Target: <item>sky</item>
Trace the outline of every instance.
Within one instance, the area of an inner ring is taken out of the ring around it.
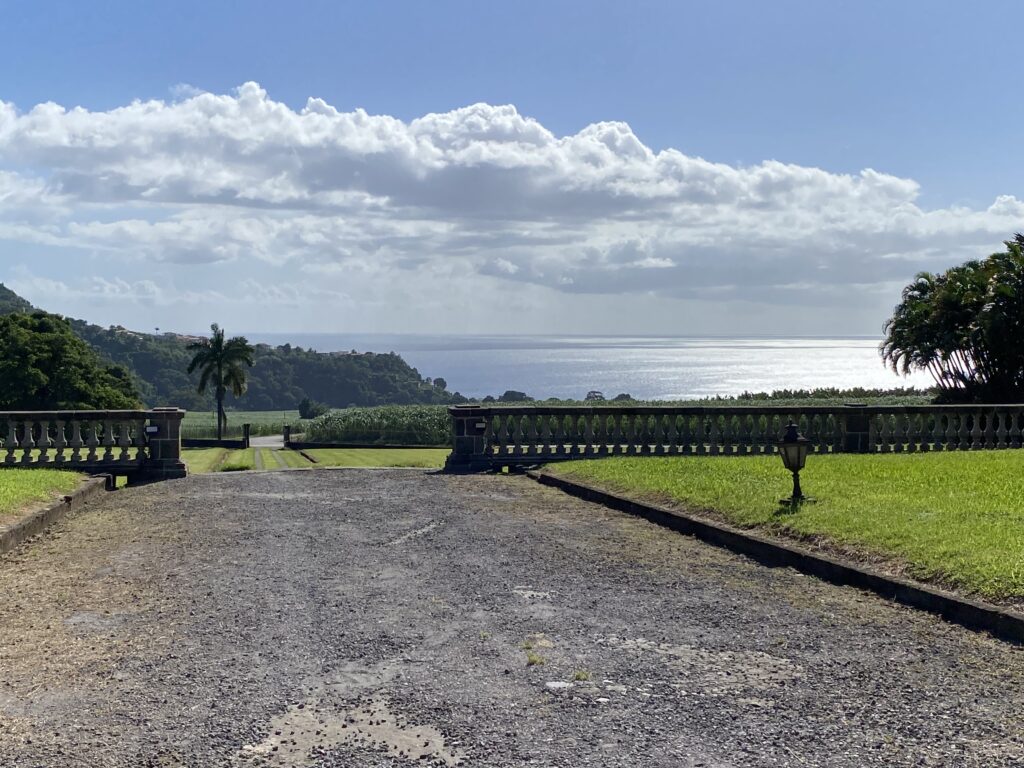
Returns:
[[[196,332],[216,321],[236,332],[733,335],[876,335],[913,274],[985,256],[1024,226],[1024,117],[1018,37],[1024,10],[1018,2],[602,2],[190,2],[0,2],[0,280],[44,309],[108,325]]]

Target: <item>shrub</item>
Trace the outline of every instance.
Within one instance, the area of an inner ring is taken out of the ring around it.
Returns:
[[[333,411],[323,415],[310,422],[306,429],[306,440],[313,442],[405,445],[414,446],[447,445],[450,441],[450,420],[446,406],[382,406],[369,408],[351,408]]]
[[[330,411],[329,406],[306,397],[298,405],[299,414],[302,419],[314,419]]]

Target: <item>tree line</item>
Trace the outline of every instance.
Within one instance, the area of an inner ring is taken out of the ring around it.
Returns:
[[[158,335],[132,331],[121,327],[105,327],[40,311],[0,284],[0,409],[101,408],[174,405],[191,410],[213,410],[218,398],[215,383],[199,392],[203,365],[190,366],[198,349],[189,348],[201,339],[171,334]],[[426,379],[397,354],[364,352],[324,353],[287,344],[279,346],[256,344],[251,349],[252,368],[245,366],[244,385],[231,405],[248,410],[293,410],[302,402],[333,407],[372,406],[387,404],[446,404],[466,401],[460,394],[448,392],[444,378]],[[58,392],[58,379],[63,377],[71,380]]]
[[[1004,243],[1007,249],[980,260],[971,260],[940,273],[922,272],[903,290],[900,302],[885,325],[885,338],[880,348],[883,359],[895,372],[926,371],[935,379],[942,402],[1019,402],[1024,400],[1024,235],[1019,233]]]

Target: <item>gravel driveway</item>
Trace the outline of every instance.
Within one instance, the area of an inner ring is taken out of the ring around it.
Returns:
[[[1024,764],[1024,651],[850,589],[834,587],[785,569],[770,569],[636,519],[570,498],[518,476],[451,477],[415,471],[346,470],[249,473],[203,476],[117,492],[29,547],[0,560],[0,765],[5,766],[552,766],[1004,766]]]

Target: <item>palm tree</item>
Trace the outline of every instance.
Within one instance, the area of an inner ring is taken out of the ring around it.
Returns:
[[[1012,402],[1024,397],[1024,235],[1019,234],[1006,242],[1007,252],[996,253],[983,260],[971,260],[938,274],[921,273],[905,288],[892,316],[884,326],[885,338],[880,348],[883,359],[895,372],[907,373],[913,369],[929,370],[946,400],[985,402]]]
[[[241,396],[246,390],[246,372],[243,366],[252,367],[254,350],[245,337],[234,337],[226,341],[223,329],[216,323],[211,325],[212,336],[189,344],[187,348],[195,353],[188,367],[188,374],[192,373],[198,369],[201,373],[197,391],[203,395],[209,386],[213,386],[217,404],[217,438],[222,440],[223,430],[227,423],[227,418],[224,409],[224,398],[229,387],[235,397]]]

